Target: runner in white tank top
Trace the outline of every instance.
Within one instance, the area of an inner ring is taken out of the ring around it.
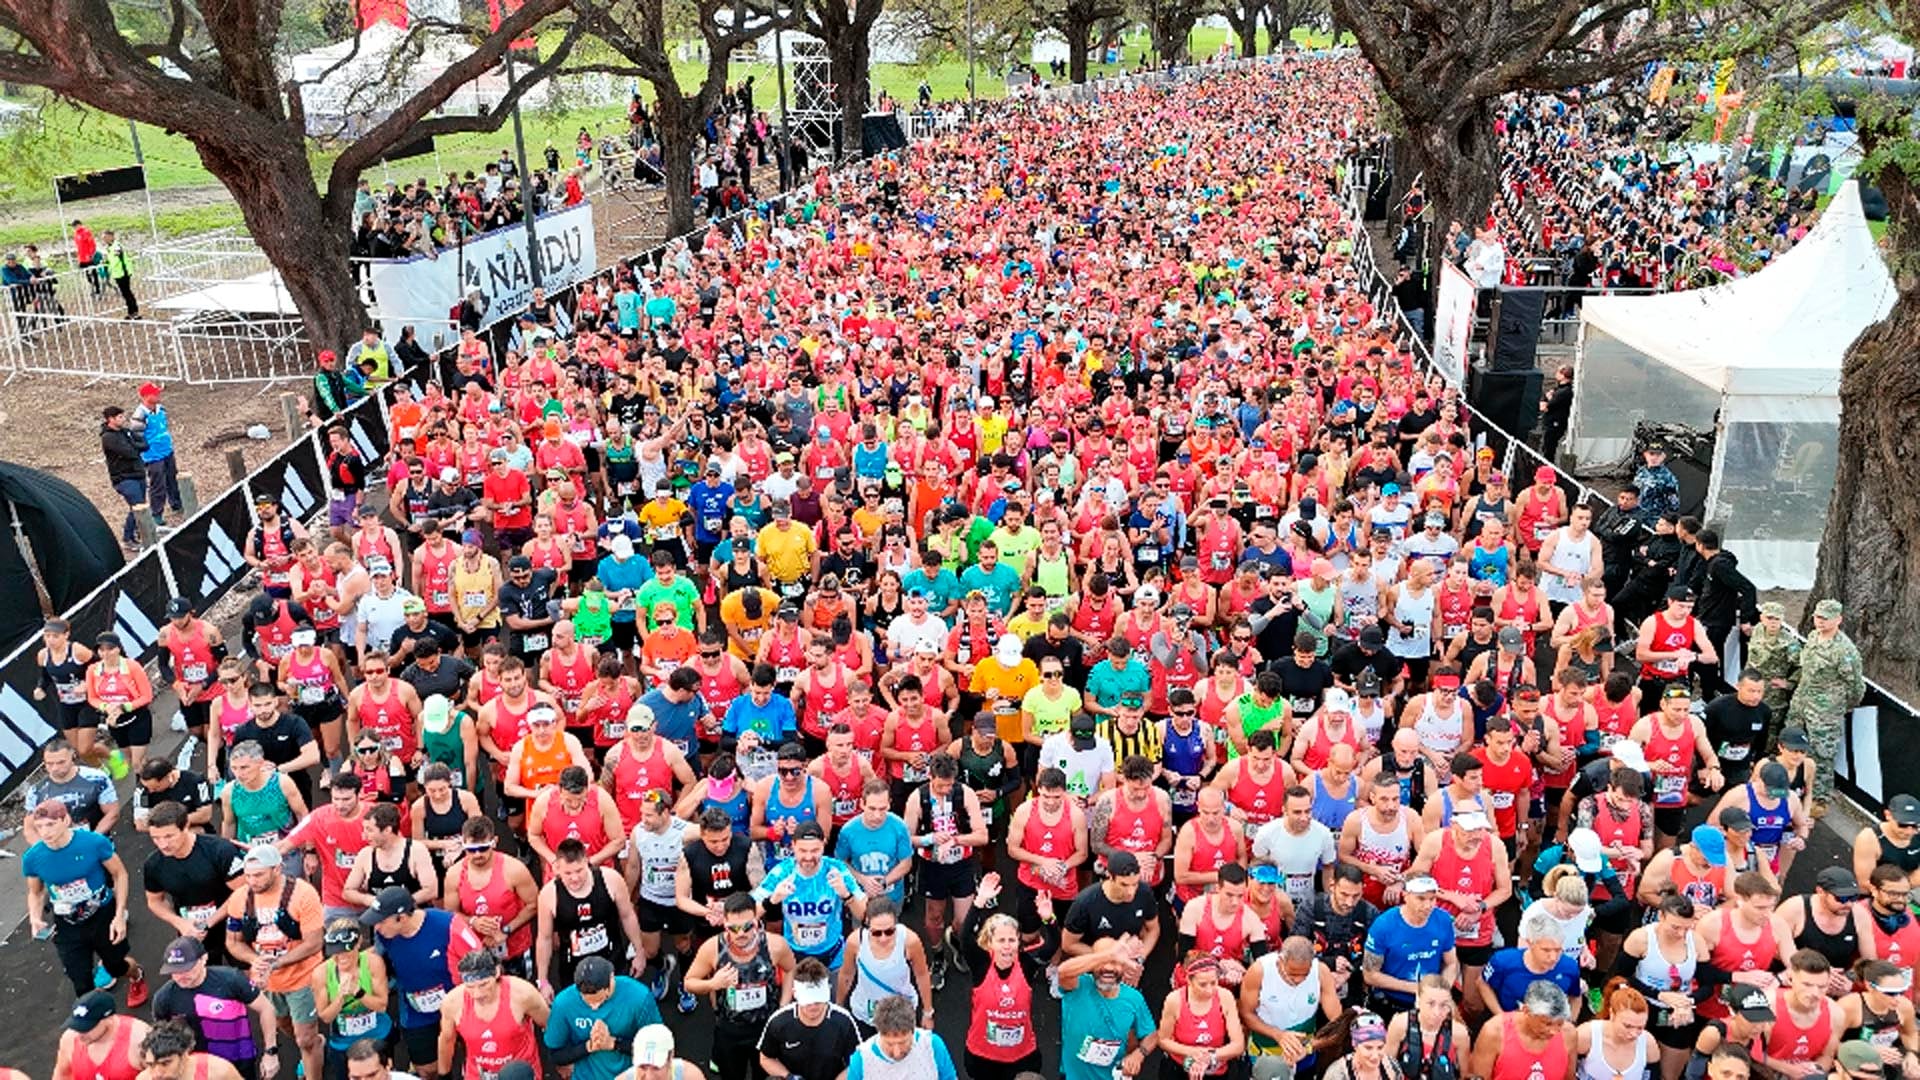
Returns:
[[[1374,812],[1370,809],[1361,809],[1359,833],[1355,854],[1357,860],[1404,870],[1413,860],[1407,825],[1408,809],[1400,806],[1393,831],[1385,833],[1377,831],[1373,824]]]
[[[1554,573],[1542,572],[1539,576],[1540,588],[1551,602],[1564,605],[1579,602],[1583,593],[1583,580],[1597,569],[1592,565],[1593,535],[1590,531],[1577,538],[1570,536],[1570,526],[1561,526],[1549,536],[1555,550],[1544,560],[1545,566],[1575,573],[1571,580]]]
[[[903,925],[897,925],[889,954],[882,956],[876,955],[872,936],[866,928],[858,932],[855,979],[848,1002],[848,1009],[860,1022],[871,1027],[874,1008],[879,1001],[889,996],[900,995],[914,1003],[918,1014],[918,990],[908,958],[907,934],[912,933]]]
[[[1618,1067],[1606,1057],[1604,1037],[1608,1022],[1596,1019],[1587,1022],[1576,1035],[1589,1041],[1590,1049],[1581,1058],[1577,1072],[1577,1080],[1649,1080],[1648,1063],[1654,1042],[1652,1034],[1642,1029],[1635,1042],[1633,1055],[1625,1067]]]
[[[1425,660],[1433,655],[1432,627],[1435,612],[1436,594],[1431,585],[1416,593],[1411,584],[1403,582],[1396,588],[1393,615],[1398,622],[1410,625],[1410,633],[1403,636],[1397,629],[1387,634],[1387,649],[1393,656],[1409,660]]]

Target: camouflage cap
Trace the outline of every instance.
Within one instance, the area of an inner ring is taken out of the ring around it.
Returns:
[[[1759,614],[1763,617],[1785,618],[1784,604],[1778,601],[1767,601],[1758,605]]]
[[[1819,601],[1814,608],[1815,617],[1825,619],[1834,619],[1842,617],[1844,611],[1843,606],[1839,600],[1829,598]]]

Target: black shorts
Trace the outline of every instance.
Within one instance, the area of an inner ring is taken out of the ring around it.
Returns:
[[[677,936],[686,935],[692,931],[691,916],[672,905],[660,905],[642,897],[635,900],[635,908],[639,927],[643,933],[665,933]]]
[[[1646,1029],[1662,1047],[1680,1050],[1692,1050],[1705,1024],[1705,1020],[1697,1017],[1691,1022],[1684,1025],[1657,1024],[1649,1023]]]
[[[1485,945],[1456,945],[1456,955],[1463,968],[1468,967],[1477,968],[1484,967],[1494,951],[1493,945],[1490,943]]]
[[[108,732],[117,747],[124,748],[145,747],[151,744],[153,732],[153,718],[150,708],[143,707],[108,724]]]
[[[618,653],[629,653],[638,645],[637,621],[615,621],[610,624],[611,634],[608,647]]]
[[[204,700],[181,706],[180,710],[189,731],[203,732],[210,722],[211,700]]]
[[[577,596],[587,581],[597,575],[597,561],[589,559],[585,560],[576,559],[571,561],[568,574],[569,592]]]
[[[1661,834],[1671,836],[1679,836],[1684,827],[1687,807],[1683,806],[1672,806],[1668,807],[1654,807],[1653,818],[1656,829]]]
[[[469,632],[464,632],[460,635],[464,649],[471,654],[478,654],[488,643],[498,640],[500,636],[500,630],[496,628],[484,628]]]
[[[436,1023],[420,1027],[399,1029],[397,1042],[404,1046],[407,1059],[407,1065],[417,1071],[419,1066],[433,1064],[437,1059],[440,1028]]]
[[[922,858],[919,862],[919,878],[923,897],[928,900],[944,900],[971,897],[977,886],[977,862],[970,858],[957,863],[947,864],[938,863]]]
[[[310,728],[317,729],[321,726],[342,719],[345,713],[345,700],[330,696],[326,699],[310,705],[304,704],[295,704],[292,709],[293,713],[307,723]]]
[[[1012,880],[1015,897],[1015,915],[1021,934],[1032,935],[1040,933],[1044,924],[1037,906],[1038,892],[1016,878]],[[1055,899],[1053,910],[1056,922],[1064,917],[1067,908],[1073,901]]]
[[[61,731],[72,731],[78,729],[94,730],[102,721],[102,715],[85,702],[75,704],[57,703],[56,721]]]

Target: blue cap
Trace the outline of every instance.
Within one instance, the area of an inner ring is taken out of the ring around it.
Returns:
[[[1381,493],[1383,496],[1392,495],[1398,495],[1401,490],[1398,484],[1390,482],[1382,486]]]
[[[1249,876],[1252,880],[1267,884],[1277,885],[1282,882],[1282,874],[1276,866],[1263,863],[1256,863],[1249,869]]]
[[[1711,866],[1724,866],[1726,862],[1726,849],[1724,833],[1711,825],[1703,824],[1695,827],[1690,836],[1691,842]]]

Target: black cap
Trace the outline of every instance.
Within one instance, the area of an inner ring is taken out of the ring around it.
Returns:
[[[612,963],[606,957],[594,955],[583,958],[576,967],[574,974],[574,984],[577,989],[586,993],[598,993],[611,987],[615,974]]]
[[[1085,750],[1092,748],[1095,743],[1096,720],[1090,713],[1078,712],[1071,717],[1069,727],[1071,741],[1075,749]]]
[[[1359,633],[1358,640],[1360,645],[1367,648],[1378,649],[1385,646],[1385,636],[1382,630],[1377,626],[1367,626]]]
[[[1668,589],[1665,599],[1692,602],[1695,598],[1695,593],[1691,587],[1683,583],[1676,583]]]
[[[531,558],[524,554],[516,554],[509,559],[506,568],[510,571],[530,570],[534,567]]]
[[[1895,823],[1904,826],[1920,826],[1920,800],[1910,794],[1901,793],[1893,796],[1887,805],[1887,812]]]
[[[107,992],[95,990],[79,998],[74,1004],[65,1025],[66,1029],[83,1034],[91,1031],[106,1019],[114,1014],[116,1008],[114,998]]]
[[[810,820],[801,824],[796,830],[794,836],[794,840],[825,840],[826,834],[817,821]]]
[[[1729,806],[1719,813],[1717,821],[1723,831],[1732,832],[1752,832],[1754,824],[1747,810],[1739,806]]]
[[[164,954],[160,974],[170,975],[190,970],[198,964],[206,955],[205,947],[199,939],[184,935],[172,941]]]
[[[405,887],[396,885],[384,888],[375,898],[375,902],[359,917],[362,925],[373,925],[392,917],[410,914],[417,910],[417,905],[411,894]]]
[[[1805,728],[1797,726],[1783,728],[1779,737],[1779,746],[1783,749],[1806,753],[1811,751],[1810,740],[1808,733]]]
[[[1786,795],[1790,789],[1790,778],[1784,766],[1777,762],[1770,761],[1761,766],[1758,773],[1758,779],[1761,786],[1769,796],[1777,798]]]
[[[166,609],[166,618],[171,619],[177,619],[194,613],[194,603],[186,597],[176,597],[168,602]]]
[[[1773,1021],[1774,1015],[1767,992],[1756,987],[1730,982],[1722,988],[1720,995],[1723,1002],[1728,1008],[1750,1022],[1763,1023]]]
[[[1835,865],[1824,868],[1817,874],[1815,883],[1817,887],[1827,892],[1837,900],[1850,901],[1859,898],[1860,888],[1855,874],[1847,867]]]
[[[1112,877],[1134,876],[1142,872],[1138,858],[1131,851],[1117,851],[1107,857],[1107,876]]]

